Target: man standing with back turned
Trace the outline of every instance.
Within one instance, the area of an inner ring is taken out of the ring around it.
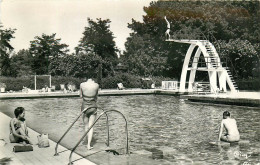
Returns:
[[[219,134],[218,140],[220,141],[220,140],[228,142],[236,142],[240,140],[240,137],[236,122],[236,120],[231,118],[230,115],[231,114],[227,111],[226,110],[223,114],[223,119],[221,123]],[[223,131],[223,128],[225,128],[226,132],[226,134],[222,135]]]
[[[97,114],[97,104],[96,106],[98,92],[99,86],[95,81],[90,78],[87,81],[80,84],[80,97],[84,98],[83,99],[82,102],[81,111],[86,110],[84,109],[90,108],[84,113],[83,118],[85,129],[86,132],[92,124],[93,124],[96,118]],[[93,147],[90,146],[92,140],[93,132],[93,127],[92,127],[89,132],[88,135],[88,142],[87,146],[88,150],[92,149]]]

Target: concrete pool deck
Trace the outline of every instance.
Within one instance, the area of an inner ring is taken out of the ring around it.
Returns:
[[[16,145],[20,145],[22,144],[14,143],[10,143],[9,138],[9,123],[11,118],[0,112],[0,142],[1,140],[0,147],[0,160],[4,158],[11,158],[10,165],[36,165],[34,164],[41,165],[51,165],[49,164],[61,165],[68,164],[69,160],[70,150],[60,153],[59,156],[54,156],[55,146],[57,144],[49,139],[50,145],[50,147],[44,148],[40,148],[36,145],[33,145],[33,151],[25,152],[13,152],[13,147]],[[88,160],[83,158],[77,154],[75,152],[72,156],[72,160],[80,159],[72,164],[76,165],[81,165],[86,164],[91,165],[95,165],[94,163]],[[29,128],[28,127],[29,134],[33,141],[37,143],[37,137],[39,133]],[[62,151],[67,149],[63,147],[63,146],[59,146],[58,151]],[[4,145],[4,141],[6,142]],[[2,164],[1,161],[0,164]]]
[[[118,90],[116,89],[103,89],[99,91],[99,96],[111,96],[134,95],[147,95],[151,94],[166,95],[174,95],[181,96],[182,99],[187,99],[191,101],[198,102],[203,102],[220,104],[235,105],[249,106],[260,107],[260,92],[254,92],[244,91],[231,93],[229,92],[225,93],[211,94],[188,94],[188,92],[180,92],[177,90],[152,89],[145,89],[135,88],[133,89]],[[73,97],[79,97],[79,92],[77,92],[65,93],[60,91],[54,92],[42,92],[40,93],[36,91],[35,92],[27,93],[18,92],[12,93],[0,93],[0,100],[7,99],[24,99],[47,98],[52,98]]]
[[[78,91],[76,92],[65,93],[61,91],[49,92],[44,92],[32,91],[28,93],[22,92],[4,93],[0,93],[0,99],[19,99],[38,98],[43,98],[62,97],[79,97],[79,93]],[[172,90],[152,89],[144,89],[134,88],[132,89],[119,90],[115,89],[103,89],[99,91],[99,96],[108,96],[127,95],[136,95],[155,94],[164,94],[179,95],[179,94],[178,90]]]
[[[256,107],[260,107],[260,92],[255,92],[241,91],[243,92],[227,93],[212,94],[200,95],[196,94],[190,95],[185,95],[181,96],[181,98],[190,100],[191,101],[195,102],[214,103],[219,104],[236,105],[245,106]]]
[[[32,145],[33,147],[33,151],[23,152],[13,152],[13,147],[16,145],[23,145],[16,143],[10,143],[9,138],[9,123],[11,118],[1,112],[0,111],[0,165],[64,165],[69,163],[69,156],[72,151],[60,145],[59,144],[58,151],[59,156],[54,156],[56,143],[49,139],[50,147],[44,148],[40,148],[36,145]],[[153,159],[155,158],[164,156],[167,157],[168,155],[176,152],[175,148],[164,147],[159,150],[155,152],[144,150],[140,150],[131,152],[131,156],[122,154],[123,155],[116,155],[116,156],[112,153],[107,153],[101,145],[96,143],[94,146],[95,148],[89,151],[86,150],[86,147],[79,147],[80,151],[88,152],[88,155],[82,156],[74,152],[72,156],[73,165],[93,165],[97,164],[110,165],[132,165],[136,164],[149,165],[166,165],[173,164],[168,161],[161,158],[159,159]],[[37,142],[37,136],[40,134],[28,127],[29,135],[32,139],[34,143]],[[6,158],[10,158],[11,160],[6,162],[2,162],[1,160]],[[89,155],[94,162],[94,163],[87,158]]]

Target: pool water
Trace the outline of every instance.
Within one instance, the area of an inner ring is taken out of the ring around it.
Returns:
[[[187,101],[174,96],[152,95],[140,95],[132,96],[105,96],[99,97],[98,102],[99,106],[105,110],[118,110],[124,114],[128,122],[130,149],[131,152],[141,150],[151,150],[155,148],[162,150],[165,148],[172,148],[171,154],[164,158],[167,162],[179,164],[191,164],[195,163],[200,164],[237,164],[246,163],[255,164],[260,163],[260,109],[247,107],[193,103]],[[31,128],[44,133],[49,133],[50,138],[54,140],[58,140],[64,132],[79,114],[81,98],[47,98],[45,99],[1,100],[0,105],[0,110],[13,118],[13,110],[19,106],[23,106],[26,110],[27,125]],[[218,136],[218,130],[222,117],[222,113],[227,110],[230,111],[232,117],[236,119],[242,140],[250,140],[250,145],[243,147],[238,145],[229,147],[223,147],[211,146],[209,142],[216,141]],[[110,139],[110,143],[122,148],[125,147],[125,138],[124,121],[121,116],[115,113],[109,113]],[[81,118],[75,125],[70,133],[67,135],[62,144],[70,148],[74,146],[83,134],[83,124]],[[106,125],[106,119],[104,115],[94,127],[94,136],[93,143],[105,142],[107,138]],[[98,114],[103,112],[99,110]]]

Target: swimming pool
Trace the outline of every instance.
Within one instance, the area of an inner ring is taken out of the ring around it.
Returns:
[[[120,111],[126,116],[129,126],[129,131],[130,151],[133,151],[145,149],[169,147],[174,149],[171,156],[165,158],[169,162],[180,164],[182,162],[186,163],[211,164],[237,164],[245,162],[255,164],[260,162],[259,154],[260,142],[260,108],[252,108],[235,106],[215,105],[196,103],[191,103],[174,96],[152,95],[132,95],[130,96],[105,96],[99,97],[98,102],[101,107],[106,110],[114,109]],[[26,110],[26,116],[29,127],[38,131],[49,133],[51,138],[55,140],[59,139],[64,132],[80,112],[80,98],[48,98],[44,99],[0,100],[0,111],[13,116],[13,110],[18,106],[23,106]],[[222,118],[222,113],[226,110],[230,111],[232,115],[237,121],[242,140],[250,140],[250,146],[246,147],[232,146],[228,148],[220,148],[209,145],[209,141],[216,141],[218,134],[218,127]],[[124,120],[117,114],[111,113],[109,116],[111,144],[125,145],[124,124]],[[83,133],[83,125],[81,119],[73,128],[72,132],[67,135],[62,144],[68,147],[74,146]],[[95,142],[106,141],[106,123],[104,117],[96,124],[94,132]],[[239,157],[234,153],[240,153]]]

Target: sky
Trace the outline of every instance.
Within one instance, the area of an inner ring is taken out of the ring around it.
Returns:
[[[95,20],[96,18],[109,19],[111,20],[110,29],[113,33],[115,38],[116,46],[121,50],[125,50],[124,44],[131,31],[127,26],[127,23],[131,23],[132,18],[138,21],[142,22],[142,18],[145,13],[143,10],[143,6],[149,6],[151,0],[1,0],[0,13],[0,20],[4,28],[9,28],[16,29],[14,36],[15,38],[11,40],[11,44],[15,49],[16,52],[22,49],[28,49],[30,45],[30,41],[34,40],[34,36],[41,36],[43,33],[47,35],[56,33],[56,38],[61,38],[61,42],[69,45],[70,53],[74,52],[74,48],[78,45],[79,41],[83,36],[84,27],[88,26],[87,19],[88,17]]]

